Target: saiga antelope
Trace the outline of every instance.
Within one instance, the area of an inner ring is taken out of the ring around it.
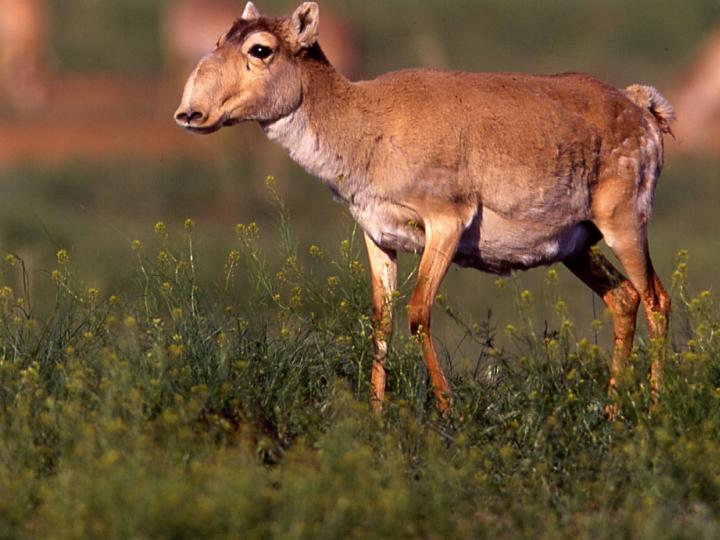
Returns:
[[[674,114],[669,104],[654,88],[636,85],[620,91],[586,74],[566,74],[543,76],[512,73],[472,73],[411,70],[389,73],[371,81],[349,82],[327,60],[319,44],[319,5],[303,2],[289,18],[263,17],[250,1],[239,18],[191,74],[175,117],[182,128],[204,134],[244,121],[257,121],[267,136],[285,147],[296,162],[321,179],[349,210],[364,231],[372,277],[375,355],[371,377],[374,409],[381,410],[385,390],[387,346],[392,331],[390,297],[396,286],[396,251],[422,252],[417,283],[407,306],[411,330],[420,341],[439,409],[448,410],[452,395],[437,356],[430,333],[431,305],[450,263],[500,274],[561,261],[604,300],[614,319],[611,391],[631,350],[639,302],[644,304],[650,336],[664,342],[671,303],[650,261],[646,230],[656,183],[663,164],[663,132],[669,132]],[[591,247],[603,238],[629,275],[627,279]],[[651,366],[652,388],[658,391],[663,353],[658,351]]]

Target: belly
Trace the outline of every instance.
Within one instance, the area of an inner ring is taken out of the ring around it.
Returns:
[[[544,223],[515,221],[486,210],[468,228],[462,236],[455,259],[457,264],[499,274],[506,274],[513,270],[521,270],[562,261],[583,250],[596,239],[597,230],[589,222],[569,219],[565,222],[548,224]]]

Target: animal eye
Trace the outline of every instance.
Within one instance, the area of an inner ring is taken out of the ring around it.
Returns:
[[[250,55],[259,59],[265,59],[269,57],[274,51],[269,47],[257,44],[251,47],[248,52]]]

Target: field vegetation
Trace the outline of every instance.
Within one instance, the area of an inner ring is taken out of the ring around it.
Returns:
[[[0,538],[141,538],[256,537],[303,538],[559,536],[589,538],[646,537],[717,537],[720,493],[720,321],[713,294],[688,290],[686,253],[679,254],[672,281],[675,310],[660,403],[652,404],[646,378],[652,344],[640,338],[620,389],[621,416],[610,422],[604,416],[609,357],[607,345],[583,336],[568,314],[561,278],[553,268],[545,272],[545,295],[525,291],[519,278],[497,281],[501,296],[515,307],[511,323],[466,317],[441,297],[436,317],[452,324],[474,351],[470,361],[453,350],[444,351],[456,402],[449,418],[438,417],[416,342],[404,330],[403,307],[413,275],[407,275],[396,302],[397,329],[389,360],[389,398],[383,416],[372,415],[369,405],[369,370],[372,352],[367,274],[354,231],[331,250],[293,240],[289,217],[272,183],[276,227],[266,231],[253,223],[235,226],[235,242],[213,280],[198,278],[206,262],[194,250],[199,225],[189,219],[179,228],[158,221],[153,230],[126,244],[126,257],[134,267],[133,284],[120,294],[87,286],[77,272],[71,251],[58,249],[50,272],[30,276],[22,259],[8,253],[3,257],[0,301]],[[53,305],[37,315],[32,290],[43,279],[54,288]],[[530,314],[536,302],[544,305],[548,318],[539,326]],[[270,258],[260,246],[262,237],[273,237],[276,254]]]
[[[674,302],[663,390],[658,403],[652,404],[647,377],[652,348],[642,324],[618,396],[622,414],[611,422],[605,418],[612,324],[603,304],[560,265],[503,278],[452,268],[434,308],[434,334],[456,398],[450,417],[438,416],[418,346],[406,329],[405,304],[415,279],[416,256],[403,255],[388,373],[388,400],[382,417],[370,411],[369,369],[372,358],[369,279],[360,233],[322,185],[299,170],[252,125],[212,136],[217,153],[176,158],[121,156],[105,162],[92,155],[70,162],[20,161],[0,170],[0,538],[466,538],[470,537],[665,538],[718,538],[720,531],[720,319],[717,285],[720,244],[717,215],[720,162],[679,157],[683,142],[668,140],[668,159],[658,187],[650,230],[652,256]],[[494,0],[429,1],[418,7],[394,0],[326,1],[321,4],[349,17],[356,27],[361,77],[417,65],[466,70],[589,71],[620,87],[637,82],[656,85],[665,92],[688,65],[699,39],[720,20],[718,0],[609,0],[605,2]],[[168,79],[159,22],[169,0],[48,0],[53,19],[50,63],[61,75],[102,71],[112,76]],[[279,15],[298,2],[258,0],[259,9]],[[168,131],[182,84],[178,75],[177,95],[167,101]],[[269,173],[281,180],[267,188],[262,181]]]

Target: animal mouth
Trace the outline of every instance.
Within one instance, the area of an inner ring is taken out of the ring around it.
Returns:
[[[223,115],[218,118],[217,120],[200,125],[189,122],[185,122],[179,123],[180,126],[193,133],[202,134],[212,134],[224,127],[229,127],[240,123],[241,121],[237,119],[227,117]]]
[[[228,127],[236,125],[242,122],[240,121],[242,120],[231,118],[226,118],[222,123],[222,127]]]
[[[181,127],[193,133],[202,134],[210,134],[215,132],[219,130],[222,126],[221,124],[215,124],[207,126],[198,126],[190,124],[183,124]]]

